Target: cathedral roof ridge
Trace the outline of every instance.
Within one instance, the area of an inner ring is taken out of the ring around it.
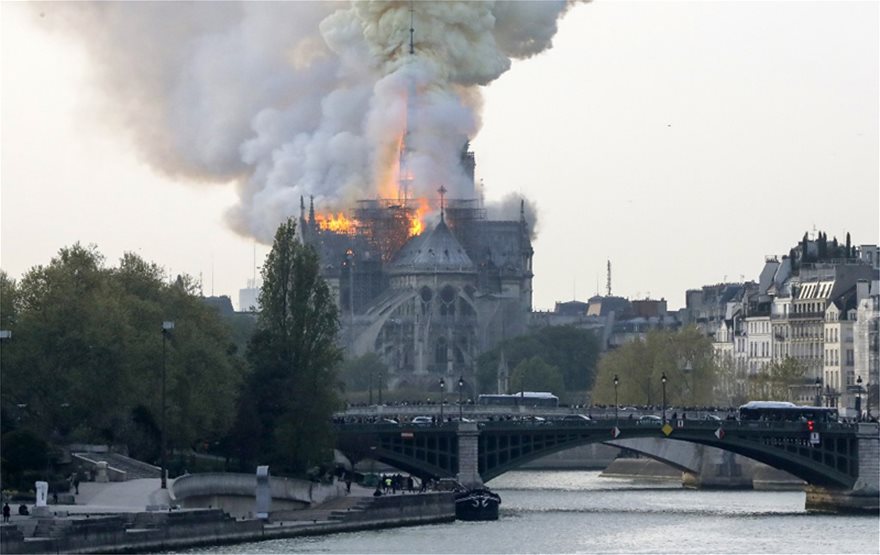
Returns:
[[[476,267],[460,243],[455,237],[442,218],[432,230],[410,239],[399,252],[390,266],[390,271],[396,274],[417,273],[472,273],[476,271]]]

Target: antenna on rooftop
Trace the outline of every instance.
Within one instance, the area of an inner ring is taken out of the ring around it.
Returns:
[[[607,296],[612,296],[611,275],[611,264],[610,259],[607,262],[607,271],[606,288]]]

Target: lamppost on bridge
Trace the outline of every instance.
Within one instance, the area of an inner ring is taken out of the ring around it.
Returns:
[[[462,401],[463,403],[463,388],[465,383],[461,375],[458,381],[459,391],[459,421],[463,420],[462,419],[463,413]]]
[[[445,380],[442,376],[439,380],[440,392],[440,423],[442,424],[444,420],[445,384]]]
[[[163,346],[162,355],[162,371],[161,394],[161,451],[160,455],[161,475],[161,480],[160,489],[167,489],[166,447],[167,443],[166,402],[166,346],[167,340],[171,332],[174,328],[174,321],[163,321],[162,326],[162,342]]]
[[[815,381],[816,393],[816,402],[814,406],[821,407],[822,378],[817,376]]]
[[[662,392],[662,422],[665,426],[666,422],[666,389],[667,377],[664,371],[661,376]]]
[[[372,406],[373,404],[373,381],[374,371],[371,369],[369,373],[369,405]]]
[[[614,391],[615,399],[615,426],[619,425],[618,411],[619,407],[618,398],[618,390],[619,380],[618,375],[615,374],[613,378]]]
[[[861,407],[861,402],[862,384],[863,382],[861,376],[859,375],[856,381],[857,388],[856,395],[857,393],[856,400],[856,406],[855,406],[857,418],[858,422],[862,420]]]
[[[379,380],[378,387],[378,404],[382,406],[382,395],[384,375],[383,371],[380,370],[378,376]]]

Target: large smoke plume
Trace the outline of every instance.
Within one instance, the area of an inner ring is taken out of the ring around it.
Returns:
[[[464,140],[474,137],[480,126],[480,86],[490,83],[511,67],[511,59],[529,57],[549,48],[560,18],[571,2],[569,1],[439,2],[372,1],[341,3],[82,3],[39,5],[42,21],[80,37],[95,60],[110,116],[129,131],[146,161],[165,174],[210,182],[236,181],[240,201],[227,215],[228,223],[239,233],[269,242],[279,221],[298,213],[300,196],[313,196],[319,206],[342,208],[353,199],[396,195],[396,164],[402,136],[407,128],[414,195],[434,196],[438,185],[445,185],[453,197],[472,188],[458,162]],[[409,53],[410,17],[413,21],[415,54]]]

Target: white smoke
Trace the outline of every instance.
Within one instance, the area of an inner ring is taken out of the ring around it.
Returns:
[[[236,180],[240,202],[226,216],[237,232],[269,242],[279,222],[299,211],[300,196],[314,196],[318,206],[342,208],[353,199],[395,195],[399,143],[407,127],[414,195],[433,195],[439,185],[445,185],[452,196],[472,192],[473,184],[464,176],[459,161],[462,145],[479,131],[480,86],[490,83],[510,67],[511,59],[529,57],[550,47],[559,19],[571,2],[546,0],[533,2],[395,1],[256,3],[129,3],[119,2],[38,4],[42,22],[80,37],[96,63],[109,114],[130,133],[147,163],[166,174],[209,182]],[[410,17],[413,21],[415,54],[409,54]]]
[[[490,219],[499,220],[515,221],[523,217],[526,221],[531,238],[535,238],[538,232],[538,209],[536,203],[530,199],[516,193],[509,193],[499,200],[486,204],[487,215]]]

